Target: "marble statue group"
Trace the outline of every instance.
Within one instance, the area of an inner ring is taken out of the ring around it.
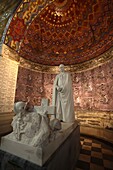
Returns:
[[[56,76],[53,87],[53,97],[52,106],[48,106],[48,99],[42,99],[42,103],[41,106],[34,106],[33,110],[28,112],[27,107],[29,100],[25,102],[20,101],[15,103],[14,108],[15,115],[11,124],[13,128],[13,132],[9,135],[9,138],[15,141],[15,140],[24,144],[27,144],[31,146],[38,147],[42,147],[40,146],[45,145],[48,143],[52,140],[54,140],[57,135],[57,134],[61,129],[62,128],[61,121],[66,122],[73,122],[75,121],[74,108],[73,96],[72,87],[72,83],[70,73],[66,72],[65,72],[63,63],[59,67],[60,73]],[[51,115],[55,115],[53,119],[50,119]]]
[[[30,170],[33,168],[38,169],[70,169],[68,170],[75,168],[75,164],[78,158],[80,150],[80,128],[78,123],[75,119],[74,108],[73,96],[71,76],[70,73],[66,72],[64,68],[65,68],[62,63],[59,67],[59,73],[54,80],[53,89],[52,101],[49,105],[49,99],[45,98],[41,98],[41,103],[38,107],[37,105],[32,106],[29,97],[28,97],[26,102],[20,101],[14,103],[14,112],[15,114],[11,123],[12,129],[11,133],[1,138],[1,142],[0,147],[1,153],[3,153],[1,166],[3,170],[7,169],[7,167],[11,167],[11,170],[19,167],[23,169],[26,167]],[[9,162],[11,162],[11,166],[10,166]]]

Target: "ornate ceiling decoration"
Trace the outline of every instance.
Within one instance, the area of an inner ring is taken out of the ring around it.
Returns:
[[[9,21],[10,19],[8,18],[11,18],[12,14],[13,14],[17,7],[21,2],[23,0],[2,0],[4,1],[0,1],[0,54],[1,52],[1,47],[4,40],[4,36],[6,32],[7,28],[8,23],[7,25],[7,23],[11,21]]]
[[[21,3],[13,17],[8,29],[5,39],[5,44],[7,45],[18,52],[20,48],[22,40],[23,40],[26,33],[26,31],[34,19],[40,12],[44,7],[53,1],[54,0],[22,0],[22,3]]]
[[[59,66],[49,66],[36,63],[32,62],[21,57],[17,54],[18,53],[7,46],[8,45],[3,44],[2,49],[2,57],[5,58],[13,60],[17,62],[19,66],[32,70],[36,71],[37,72],[45,73],[56,74],[59,72]],[[113,58],[113,47],[111,48],[106,52],[100,56],[95,58],[96,59],[90,60],[88,61],[80,64],[65,66],[66,71],[79,73],[92,69],[96,67],[98,67],[106,63],[111,62],[112,64]]]
[[[13,19],[8,30],[5,43],[12,48],[18,51],[19,55],[24,58],[31,61],[39,64],[53,66],[62,63],[66,65],[73,65],[83,63],[89,61],[98,57],[109,49],[113,46],[113,0],[103,0],[105,1],[99,0],[55,0],[50,3],[41,3],[42,7],[39,13],[31,20],[27,21],[27,16],[23,15],[18,12],[18,15]],[[23,9],[26,7],[24,5]]]

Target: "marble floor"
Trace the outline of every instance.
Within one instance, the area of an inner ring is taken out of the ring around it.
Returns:
[[[81,146],[82,144],[81,149],[79,159],[77,163],[76,168],[75,170],[113,170],[113,146],[109,145],[109,144],[99,140],[95,139],[89,137],[81,136]]]

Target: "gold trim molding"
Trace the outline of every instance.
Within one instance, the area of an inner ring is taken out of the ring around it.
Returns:
[[[3,44],[2,49],[2,56],[10,59],[19,62],[19,66],[29,69],[39,72],[46,73],[57,74],[59,69],[58,70],[58,66],[53,66],[43,65],[36,63],[30,61],[23,58],[18,55],[18,53],[13,50],[7,46],[8,45]],[[97,67],[108,62],[113,59],[113,47],[111,48],[103,54],[97,57],[96,58],[83,63],[74,65],[66,66],[65,67],[66,70],[73,73],[78,73],[92,69]]]

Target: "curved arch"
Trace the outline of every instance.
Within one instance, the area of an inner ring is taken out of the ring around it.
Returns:
[[[15,0],[5,0],[2,2],[0,2],[0,24],[1,22],[0,27],[0,54],[1,52],[2,46],[4,42],[6,33],[10,23],[15,11],[16,11],[18,7],[22,1],[23,0],[17,0],[19,1]]]
[[[54,1],[52,0],[38,0],[40,1],[34,0],[33,2],[29,0],[23,0],[23,2],[22,2],[12,18],[11,22],[9,23],[9,27],[6,34],[5,38],[4,43],[13,49],[17,51],[19,50],[20,46],[26,32],[26,31],[31,23],[32,23],[33,20],[40,12],[46,5]]]

